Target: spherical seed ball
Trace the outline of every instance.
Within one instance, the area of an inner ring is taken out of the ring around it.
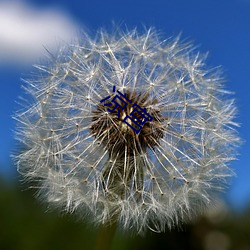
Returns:
[[[235,114],[234,102],[222,87],[222,80],[217,70],[205,69],[203,56],[195,52],[191,44],[182,44],[178,38],[163,40],[153,29],[149,29],[141,35],[136,30],[111,34],[105,31],[100,31],[94,40],[84,34],[79,43],[71,45],[64,49],[45,66],[37,66],[40,72],[37,78],[27,81],[26,90],[32,98],[29,104],[15,116],[19,123],[18,136],[24,150],[16,157],[18,169],[23,176],[29,180],[36,180],[36,187],[41,198],[49,203],[69,212],[77,212],[81,215],[86,215],[97,223],[111,223],[116,220],[123,229],[135,228],[139,233],[148,228],[162,232],[166,225],[170,227],[189,219],[201,212],[214,201],[214,192],[223,189],[233,171],[227,165],[235,156],[235,147],[239,140],[234,128],[237,124],[233,121]]]

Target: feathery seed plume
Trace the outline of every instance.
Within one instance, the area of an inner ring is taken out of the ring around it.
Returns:
[[[222,80],[217,70],[207,70],[204,64],[204,57],[195,51],[191,44],[182,44],[178,38],[162,40],[155,30],[149,29],[142,35],[135,30],[110,34],[104,30],[100,31],[94,40],[85,33],[79,43],[64,48],[47,66],[37,66],[41,75],[34,80],[28,80],[25,88],[32,98],[32,102],[16,115],[19,125],[18,138],[25,149],[16,158],[18,169],[23,176],[29,180],[36,180],[39,195],[46,201],[66,211],[90,215],[95,223],[110,223],[116,219],[123,229],[134,227],[139,233],[148,228],[162,232],[166,225],[170,227],[188,219],[201,212],[214,201],[214,191],[221,191],[227,182],[227,178],[233,174],[228,164],[235,157],[235,148],[239,139],[234,127],[238,125],[233,121],[236,111],[234,103],[227,91],[223,90]]]

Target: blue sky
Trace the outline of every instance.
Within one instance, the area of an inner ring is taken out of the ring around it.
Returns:
[[[15,122],[11,117],[18,107],[17,102],[18,96],[22,95],[21,84],[21,78],[29,75],[29,72],[34,71],[31,66],[46,54],[43,45],[53,50],[59,44],[57,37],[65,41],[70,40],[79,27],[88,30],[92,35],[100,27],[111,27],[112,21],[118,24],[125,25],[132,28],[136,26],[140,28],[153,26],[167,37],[182,33],[182,38],[193,41],[201,52],[209,52],[207,63],[210,67],[222,65],[226,81],[225,88],[234,92],[239,112],[237,120],[241,125],[239,132],[244,141],[239,151],[238,161],[231,163],[237,174],[226,197],[234,207],[241,208],[245,205],[250,203],[250,128],[250,113],[249,109],[250,101],[250,0],[128,0],[124,1],[114,0],[95,0],[81,1],[31,0],[29,1],[0,1],[0,82],[1,86],[0,97],[0,106],[1,122],[0,136],[1,140],[0,147],[0,175],[9,180],[15,180],[15,168],[11,166],[10,154],[15,148],[15,143],[13,137],[13,131],[15,127]]]

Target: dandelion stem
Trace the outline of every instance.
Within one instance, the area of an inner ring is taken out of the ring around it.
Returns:
[[[111,248],[113,239],[116,231],[117,224],[118,223],[114,222],[111,224],[104,224],[100,226],[99,231],[97,235],[96,244],[94,250],[110,250]]]

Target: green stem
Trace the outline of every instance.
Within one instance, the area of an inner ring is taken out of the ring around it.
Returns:
[[[110,225],[111,224],[104,224],[100,226],[99,231],[97,235],[96,244],[94,250],[110,250],[112,245],[112,243],[116,230],[117,222],[116,224],[115,222]]]

